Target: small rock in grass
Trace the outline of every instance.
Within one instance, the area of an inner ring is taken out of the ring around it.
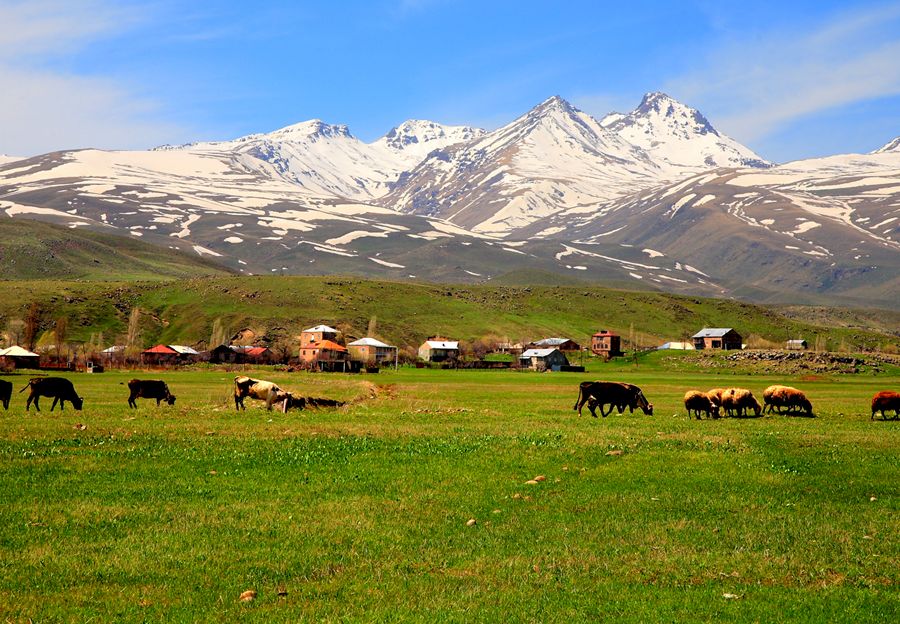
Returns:
[[[82,423],[77,423],[72,427],[76,430],[83,431],[87,429],[86,425]]]
[[[257,590],[247,590],[242,593],[238,599],[242,602],[250,602],[256,599],[257,595]]]
[[[536,480],[532,479],[527,481],[526,480],[525,484],[530,485],[537,485],[539,482]]]
[[[497,514],[501,513],[501,510],[499,509],[494,509],[492,512],[492,513]]]
[[[542,482],[546,480],[546,476],[542,475],[537,475],[533,480],[537,482]]]
[[[215,470],[210,470],[209,473],[211,475],[217,475],[217,471]]]
[[[873,502],[877,500],[877,499],[875,496],[871,496],[869,500],[871,501],[869,502]]]
[[[739,599],[741,596],[736,594],[728,593],[723,593],[722,597],[729,600],[735,599]]]
[[[522,498],[522,494],[518,493],[516,493],[511,497],[514,499],[520,499]]]
[[[477,520],[475,518],[471,518],[466,522],[466,526],[469,527],[475,526],[477,524]]]
[[[610,456],[619,456],[623,455],[624,451],[616,449],[617,450],[612,450],[608,451],[605,455]]]
[[[563,466],[562,469],[565,472],[569,471],[568,470],[568,466]]]

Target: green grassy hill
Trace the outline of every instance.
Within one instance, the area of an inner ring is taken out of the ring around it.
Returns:
[[[150,280],[208,275],[227,275],[230,271],[209,261],[175,250],[143,242],[129,237],[109,235],[81,229],[71,229],[36,221],[0,218],[0,276],[6,279],[65,279],[114,280],[133,279]]]
[[[587,286],[460,286],[378,281],[341,277],[237,277],[233,276],[157,282],[74,282],[38,280],[0,283],[0,330],[6,327],[9,319],[24,318],[32,304],[37,302],[43,329],[50,329],[59,316],[68,317],[70,339],[88,339],[92,333],[102,331],[107,344],[118,340],[125,331],[131,309],[140,308],[143,344],[161,342],[195,344],[209,340],[215,322],[223,328],[226,336],[248,328],[262,341],[292,340],[303,327],[322,322],[335,326],[351,338],[365,336],[374,318],[375,334],[396,345],[417,345],[429,335],[440,334],[454,339],[471,340],[491,336],[515,342],[549,336],[566,336],[586,345],[591,334],[601,328],[617,331],[626,339],[633,335],[638,346],[654,346],[668,340],[683,340],[704,326],[735,327],[750,344],[767,341],[778,345],[788,338],[804,337],[812,344],[818,335],[820,347],[833,350],[896,349],[897,338],[886,331],[840,326],[821,313],[817,323],[788,318],[774,309],[735,301],[618,290]]]

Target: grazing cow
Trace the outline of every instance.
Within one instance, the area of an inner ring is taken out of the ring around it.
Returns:
[[[267,410],[271,411],[273,403],[282,403],[282,411],[286,412],[292,404],[292,395],[281,389],[273,382],[253,379],[245,376],[235,376],[234,398],[236,409],[240,410],[245,409],[243,401],[245,397],[249,397],[265,401]]]
[[[26,403],[26,411],[28,411],[33,401],[37,411],[40,411],[39,402],[39,397],[43,396],[54,399],[50,409],[51,413],[59,401],[60,409],[63,410],[65,401],[69,401],[77,411],[83,408],[83,398],[78,396],[71,381],[67,379],[58,377],[40,377],[30,379],[27,385],[21,389],[20,393],[30,388],[30,394]]]
[[[707,394],[699,391],[691,390],[684,395],[684,403],[689,415],[693,412],[698,420],[701,418],[700,413],[704,412],[708,418],[719,418],[719,406],[711,400]]]
[[[158,407],[161,401],[165,400],[168,405],[174,405],[176,397],[171,394],[166,383],[160,380],[144,380],[132,379],[127,384],[130,392],[128,403],[131,408],[137,408],[136,398],[156,399]]]
[[[883,420],[886,419],[885,415],[885,411],[889,411],[893,410],[895,413],[893,420],[900,418],[900,393],[889,391],[880,391],[873,396],[871,407],[872,408],[871,419],[874,420],[876,411],[880,411]]]
[[[0,380],[0,402],[2,402],[4,409],[7,410],[10,402],[12,391],[13,385],[11,382],[4,380]]]
[[[761,415],[762,407],[749,390],[738,388],[730,388],[724,391],[723,390],[721,408],[730,416],[735,415],[743,418],[745,409],[749,414],[751,407],[757,417]]]
[[[765,406],[763,411],[771,413],[777,408],[779,414],[783,413],[783,408],[787,408],[788,413],[798,409],[809,416],[813,416],[812,405],[803,392],[792,387],[779,385],[774,385],[767,388],[763,393]]]
[[[577,410],[581,416],[583,405],[587,402],[592,415],[596,418],[595,408],[598,404],[601,409],[601,416],[606,417],[615,406],[621,414],[627,406],[633,412],[635,408],[640,407],[645,414],[652,415],[654,407],[647,400],[640,388],[631,384],[616,382],[596,381],[598,382],[582,382],[579,386],[579,396],[572,410]],[[604,405],[610,406],[608,411],[604,409]]]

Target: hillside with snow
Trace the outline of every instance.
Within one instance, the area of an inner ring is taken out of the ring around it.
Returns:
[[[701,113],[662,94],[648,94],[633,112],[597,119],[554,96],[494,132],[421,120],[406,121],[371,143],[358,140],[347,127],[313,120],[232,140],[162,147],[148,151],[73,150],[20,159],[0,159],[0,213],[128,237],[202,256],[245,274],[278,273],[308,274],[351,273],[377,277],[450,281],[488,281],[508,273],[546,275],[632,287],[778,301],[844,300],[850,303],[895,304],[900,297],[900,147],[895,140],[870,154],[832,156],[775,166],[717,130]]]

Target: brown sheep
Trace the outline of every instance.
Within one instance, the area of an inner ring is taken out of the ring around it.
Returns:
[[[876,411],[880,411],[883,420],[885,417],[885,411],[895,410],[894,420],[900,418],[900,393],[889,391],[882,391],[875,394],[872,400],[871,409],[872,407],[871,419],[874,420]]]
[[[720,406],[722,405],[722,395],[725,390],[721,388],[715,388],[711,389],[706,393],[708,397],[715,405]]]
[[[803,392],[792,387],[779,385],[774,385],[767,388],[764,392],[764,400],[765,406],[764,411],[772,413],[776,407],[781,415],[783,408],[787,408],[787,412],[789,413],[797,409],[809,416],[813,416],[812,405]]]
[[[684,404],[690,416],[693,411],[697,419],[701,418],[700,413],[705,412],[707,417],[719,418],[719,406],[711,400],[707,394],[699,391],[691,390],[684,395]]]
[[[757,417],[761,415],[762,407],[749,390],[740,388],[729,388],[723,392],[721,406],[724,410],[726,414],[730,416],[736,413],[736,417],[743,417],[746,409],[748,412],[752,408]]]

